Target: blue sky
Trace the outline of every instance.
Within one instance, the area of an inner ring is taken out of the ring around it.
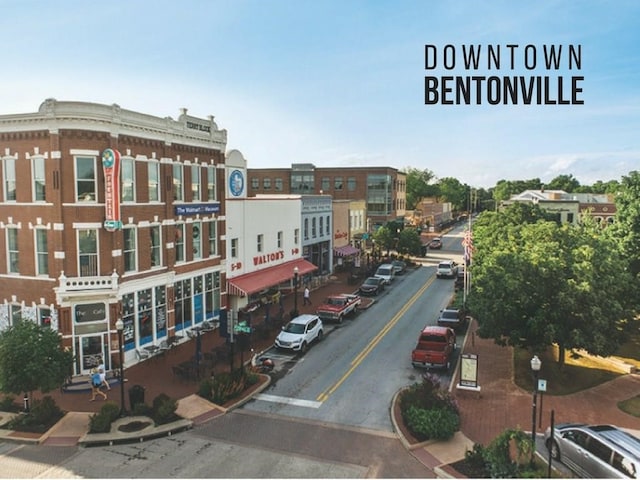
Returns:
[[[439,178],[452,176],[474,187],[493,187],[498,180],[541,178],[544,183],[561,174],[573,174],[583,185],[618,178],[640,168],[640,2],[633,0],[601,1],[540,0],[535,2],[493,1],[314,1],[304,0],[174,1],[0,0],[1,53],[0,114],[35,112],[46,98],[103,103],[164,117],[178,117],[181,106],[200,118],[213,115],[219,127],[228,130],[228,148],[242,151],[251,168],[288,167],[293,163],[312,163],[319,167],[378,166],[429,169]],[[562,75],[567,83],[572,75],[582,75],[584,105],[424,105],[424,75],[485,75]],[[507,44],[520,45],[515,68],[490,72],[465,70],[459,58],[451,73],[440,66],[432,71],[425,70],[425,44],[435,45],[440,53],[446,45],[502,46],[504,58]],[[581,45],[582,69],[550,71],[540,67],[530,72],[523,67],[522,49],[527,45]]]

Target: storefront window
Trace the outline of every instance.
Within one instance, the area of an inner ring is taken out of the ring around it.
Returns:
[[[220,272],[214,272],[205,274],[205,317],[207,320],[211,320],[219,315],[220,303]]]
[[[175,327],[176,331],[179,331],[189,327],[192,325],[192,300],[191,279],[179,281],[174,284],[176,300],[175,298]]]
[[[142,345],[149,343],[153,341],[152,300],[152,289],[146,289],[138,292],[138,301],[137,326],[140,338],[139,343]]]
[[[124,343],[124,350],[127,351],[135,348],[135,295],[132,293],[123,295],[122,300],[122,318],[124,325],[123,335]]]
[[[165,285],[161,286],[155,287],[155,312],[156,332],[157,338],[161,338],[166,336],[167,332],[166,317],[166,294]]]

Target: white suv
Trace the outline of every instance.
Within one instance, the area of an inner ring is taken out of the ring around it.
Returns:
[[[458,269],[457,265],[454,261],[450,260],[441,261],[438,265],[436,272],[436,276],[439,278],[453,278],[457,276]]]
[[[278,348],[304,352],[308,349],[309,345],[313,342],[322,340],[323,336],[323,323],[317,315],[307,314],[303,314],[293,319],[284,327],[275,340],[275,346]]]

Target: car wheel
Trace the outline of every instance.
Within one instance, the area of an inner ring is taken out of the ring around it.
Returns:
[[[341,315],[339,315],[338,320],[337,319],[338,324],[342,324],[343,320],[343,316]]]
[[[558,446],[557,441],[549,439],[551,440],[547,440],[546,445],[547,449],[550,451],[551,457],[555,460],[560,460],[560,451]]]
[[[318,342],[322,341],[323,337],[323,332],[321,329],[318,333],[317,338],[317,340]]]
[[[304,354],[305,353],[307,352],[308,347],[306,342],[303,342],[301,346],[300,352]]]

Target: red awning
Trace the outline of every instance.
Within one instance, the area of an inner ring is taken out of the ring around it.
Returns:
[[[345,245],[345,246],[334,248],[334,255],[339,257],[352,255],[357,254],[361,251],[357,248],[350,245]]]
[[[247,296],[277,285],[285,281],[292,279],[294,275],[294,268],[298,266],[298,272],[300,276],[307,274],[317,269],[317,267],[305,259],[300,258],[296,260],[239,276],[227,280],[227,293],[231,295],[240,296]]]

